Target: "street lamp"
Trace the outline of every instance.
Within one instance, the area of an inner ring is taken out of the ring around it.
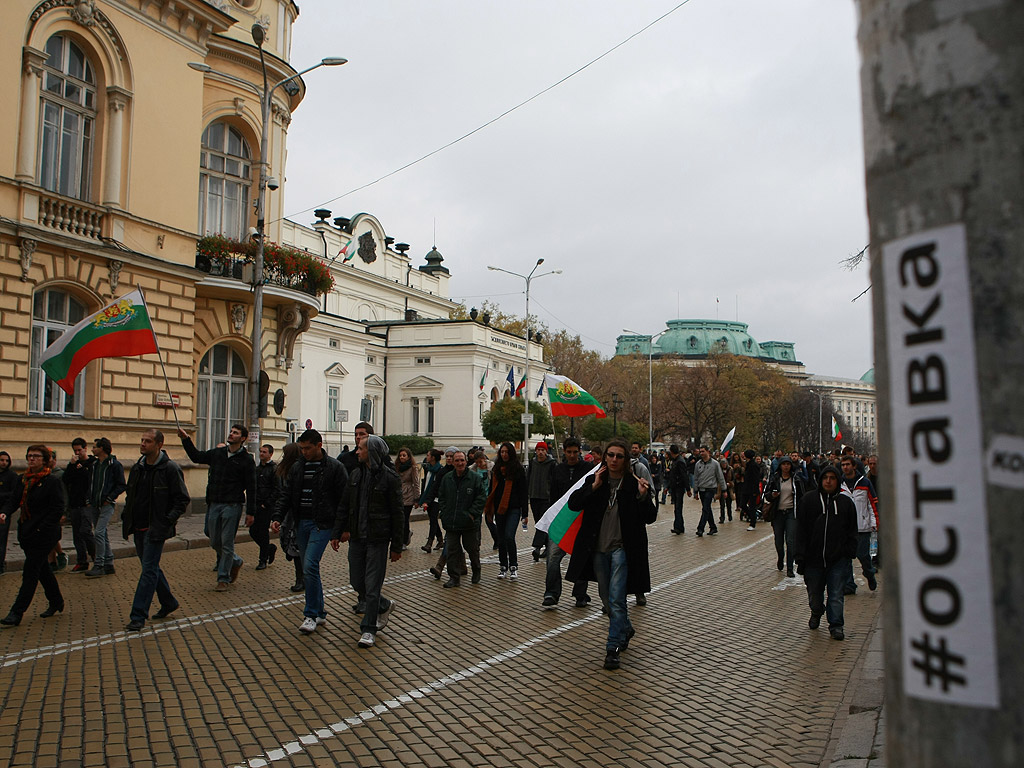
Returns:
[[[530,369],[530,326],[529,301],[530,287],[532,280],[549,275],[563,273],[560,269],[535,275],[536,270],[543,264],[545,258],[539,258],[533,268],[527,276],[494,266],[487,266],[488,270],[503,272],[524,279],[525,283],[526,311],[526,358],[524,396],[524,422],[523,461],[524,465],[528,463],[529,425],[527,418],[529,413]]]
[[[808,391],[818,397],[819,401],[819,447],[818,456],[822,454],[822,409],[823,394],[827,394],[831,395],[835,390],[828,390],[824,392],[817,391],[809,388]]]
[[[670,329],[665,329],[653,335],[641,334],[635,331],[628,329],[623,329],[624,332],[636,335],[647,336],[649,349],[649,435],[648,448],[653,442],[653,345],[653,340],[665,333]]]
[[[254,298],[250,387],[250,409],[249,444],[251,452],[256,456],[260,442],[260,374],[262,370],[262,325],[264,278],[265,220],[265,199],[270,177],[267,172],[271,98],[275,90],[322,66],[339,66],[347,63],[347,58],[329,57],[270,86],[263,48],[265,30],[258,24],[252,24],[251,33],[259,52],[263,81],[261,97],[261,111],[262,125],[260,147],[260,170],[256,211],[257,221],[256,231],[257,249],[254,267]],[[208,65],[194,62],[187,65],[194,70],[206,73],[215,71]],[[217,71],[218,75],[251,87],[250,81]]]
[[[613,437],[617,436],[617,414],[625,404],[624,401],[620,400],[616,392],[612,394],[612,400],[613,426]]]

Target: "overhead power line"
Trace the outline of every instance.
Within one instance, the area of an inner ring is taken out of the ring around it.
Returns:
[[[377,178],[321,203],[287,215],[286,218],[291,218],[318,208],[323,208],[350,195],[375,185],[457,144],[479,132],[566,82],[598,62],[677,11],[691,0],[683,0],[675,6],[596,57],[542,90],[461,136]]]

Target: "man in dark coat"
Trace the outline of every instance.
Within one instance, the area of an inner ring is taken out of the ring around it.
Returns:
[[[669,447],[669,454],[671,463],[668,475],[668,487],[672,495],[675,515],[672,533],[681,534],[685,532],[685,525],[683,515],[684,493],[687,497],[692,495],[689,477],[689,470],[686,460],[681,454],[678,445],[674,444]]]
[[[620,652],[626,649],[635,632],[629,620],[626,599],[627,594],[647,593],[651,590],[646,525],[655,522],[657,509],[646,480],[635,476],[629,469],[628,459],[629,451],[625,441],[615,437],[605,448],[601,467],[569,498],[569,509],[584,512],[581,525],[576,538],[566,580],[574,582],[583,579],[597,581],[602,600],[607,608],[610,621],[604,665],[606,669],[618,669],[620,665]]]
[[[350,477],[340,504],[330,544],[336,552],[342,542],[349,542],[349,564],[351,584],[358,595],[366,601],[358,647],[365,648],[374,646],[376,633],[385,627],[396,603],[381,595],[389,554],[391,562],[397,562],[401,557],[405,536],[405,523],[401,491],[401,481],[396,471],[385,463],[389,448],[382,438],[371,434],[360,441],[356,450],[359,464]]]
[[[851,560],[857,553],[858,537],[857,509],[852,499],[840,492],[840,478],[838,470],[831,464],[820,470],[820,485],[817,490],[806,494],[800,501],[797,519],[796,552],[797,572],[804,576],[811,614],[808,624],[811,629],[818,629],[822,613],[826,615],[831,636],[836,640],[844,640],[844,589]],[[827,591],[827,603],[822,599]]]
[[[163,451],[164,435],[159,430],[151,429],[143,433],[140,442],[140,459],[130,470],[127,485],[125,506],[122,512],[122,530],[125,540],[132,533],[137,554],[141,562],[141,571],[127,627],[127,631],[140,631],[144,626],[154,594],[158,597],[160,608],[153,618],[162,620],[180,607],[159,564],[165,541],[176,535],[176,523],[190,503],[190,495],[179,466]]]

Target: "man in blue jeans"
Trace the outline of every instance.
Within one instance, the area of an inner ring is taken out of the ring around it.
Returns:
[[[113,515],[116,499],[126,488],[123,466],[112,453],[112,443],[105,437],[95,439],[92,450],[95,460],[92,466],[87,500],[89,517],[94,526],[95,556],[93,568],[85,573],[86,577],[93,578],[114,574],[113,555],[109,537],[108,525]]]
[[[718,531],[712,508],[712,502],[717,500],[722,492],[727,488],[723,472],[719,462],[711,459],[710,452],[707,447],[702,447],[699,452],[700,458],[694,465],[692,485],[697,490],[702,506],[702,515],[697,527],[696,536],[702,538],[706,524],[710,528],[709,535],[716,535]]]
[[[255,460],[243,445],[249,433],[245,425],[235,424],[230,427],[225,446],[200,452],[183,429],[177,430],[184,448],[191,461],[197,464],[206,464],[210,466],[206,494],[207,510],[205,531],[218,557],[216,592],[227,591],[230,584],[236,581],[244,561],[233,550],[244,503],[248,517],[255,514]]]
[[[310,634],[327,622],[320,571],[321,558],[330,540],[338,509],[348,478],[348,473],[342,464],[323,450],[321,433],[309,428],[296,440],[301,456],[291,467],[286,477],[273,514],[272,531],[279,532],[286,516],[293,521],[302,564],[305,593],[304,619],[298,629],[305,634]]]
[[[604,669],[615,670],[620,668],[620,654],[627,649],[635,632],[628,617],[626,595],[646,593],[651,589],[646,526],[656,520],[657,508],[646,480],[633,474],[629,468],[627,444],[619,438],[613,438],[605,448],[601,465],[569,498],[568,506],[571,511],[582,511],[582,518],[565,580],[576,582],[582,579],[597,581],[602,600],[608,609],[609,621]]]
[[[811,613],[808,625],[811,630],[819,628],[822,614],[826,614],[832,639],[844,640],[844,587],[851,558],[856,555],[858,542],[857,511],[852,499],[840,492],[839,472],[833,465],[827,465],[821,470],[819,488],[806,494],[800,501],[796,535],[796,552],[797,572],[804,576]]]
[[[370,433],[357,444],[358,465],[349,478],[338,512],[331,539],[331,546],[336,552],[342,542],[349,542],[349,565],[351,585],[365,605],[358,648],[369,648],[375,644],[376,634],[385,627],[396,603],[381,594],[388,559],[396,563],[401,557],[405,536],[405,525],[400,479],[396,471],[385,462],[389,447],[383,439]]]
[[[125,540],[132,533],[137,554],[141,562],[141,571],[127,626],[127,631],[139,631],[144,627],[154,594],[158,597],[160,609],[153,615],[153,619],[163,619],[178,609],[179,605],[160,566],[160,561],[165,541],[176,535],[175,525],[191,501],[180,467],[162,450],[164,435],[159,430],[151,429],[142,434],[140,442],[140,458],[130,471],[128,479],[125,506],[122,515],[122,529]]]

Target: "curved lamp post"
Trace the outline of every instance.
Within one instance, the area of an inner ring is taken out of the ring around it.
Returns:
[[[261,99],[262,128],[260,146],[260,170],[256,211],[257,219],[257,250],[254,268],[254,299],[250,385],[250,403],[249,444],[252,454],[258,455],[260,440],[260,374],[262,370],[262,325],[264,278],[265,202],[269,176],[267,172],[271,97],[276,89],[299,78],[303,75],[322,66],[339,66],[347,63],[347,59],[338,57],[324,58],[318,63],[270,85],[263,50],[265,31],[259,24],[253,24],[251,31],[253,40],[259,51],[263,80]],[[189,68],[206,73],[215,72],[220,76],[252,87],[252,83],[242,78],[214,70],[204,63],[188,63]]]
[[[524,465],[528,463],[529,424],[527,418],[529,413],[530,369],[530,337],[529,294],[532,280],[545,276],[555,274],[561,274],[562,270],[555,270],[535,275],[536,270],[543,264],[544,258],[539,258],[529,274],[524,275],[493,266],[487,266],[488,270],[503,272],[524,279],[525,283],[526,309],[526,361],[524,395],[524,422],[523,461]]]
[[[649,434],[648,449],[653,441],[653,340],[667,332],[667,328],[653,335],[642,334],[628,329],[623,329],[624,332],[642,336],[647,336],[649,345]]]

